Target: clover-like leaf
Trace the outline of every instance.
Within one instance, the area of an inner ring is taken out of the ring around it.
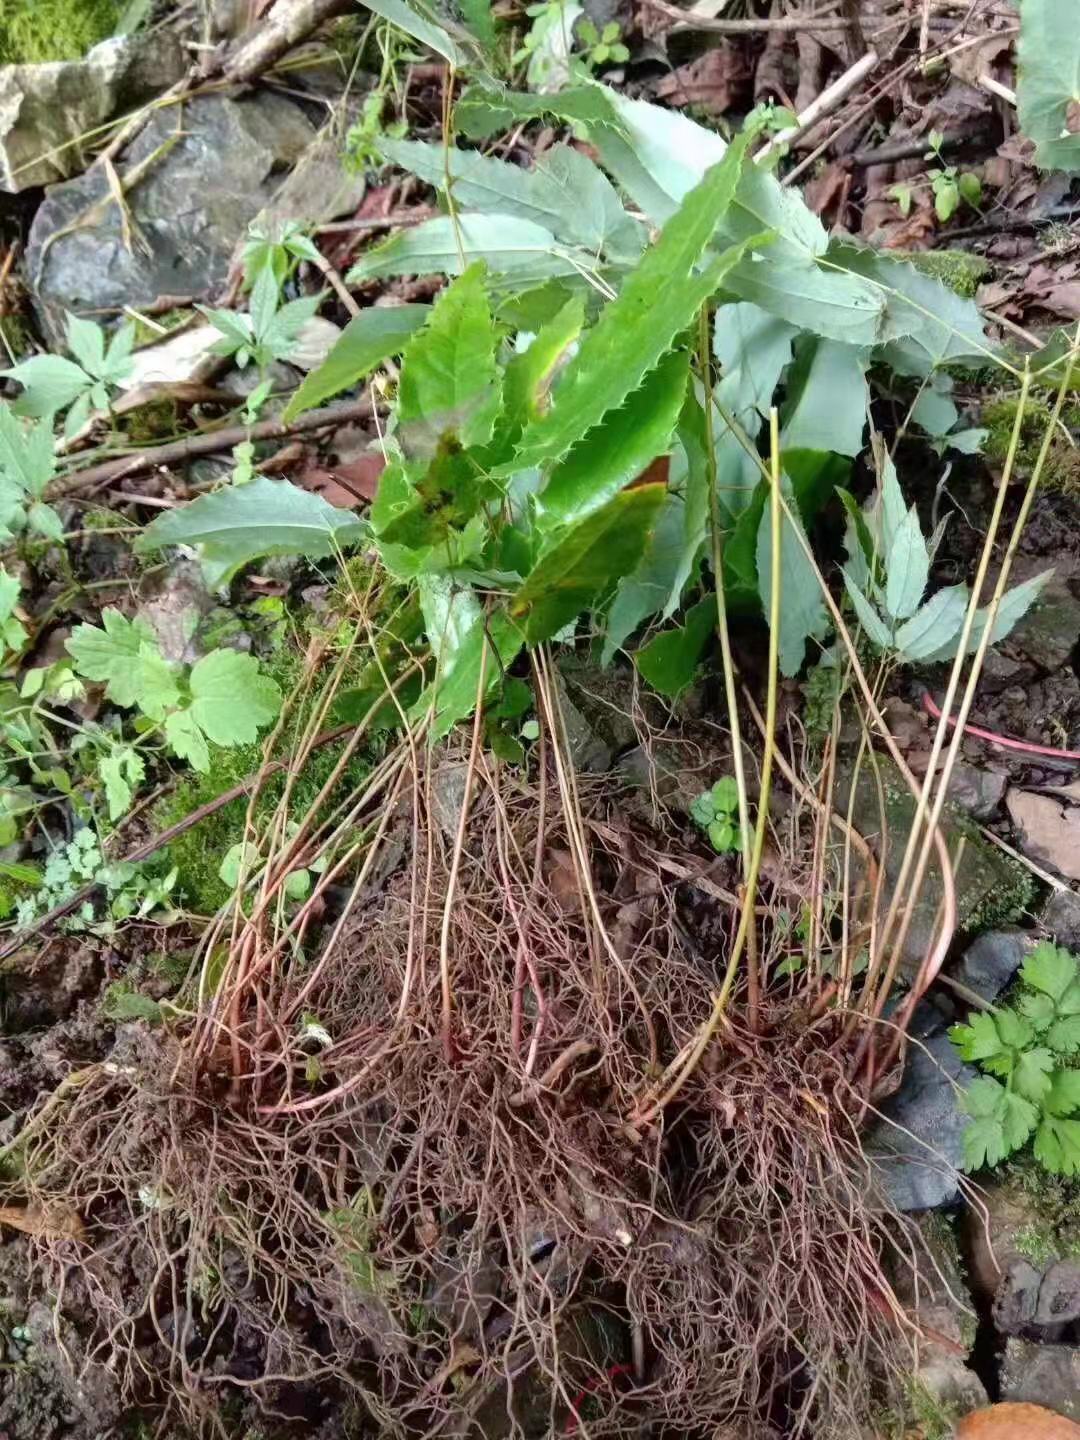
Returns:
[[[281,692],[275,681],[260,673],[258,661],[253,656],[228,649],[218,649],[197,662],[191,673],[190,682],[192,698],[191,713],[199,727],[209,739],[220,745],[229,746],[252,743],[257,737],[258,730],[275,719],[281,707]]]

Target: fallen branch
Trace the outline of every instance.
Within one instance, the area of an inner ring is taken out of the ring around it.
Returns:
[[[231,83],[248,83],[268,69],[288,51],[305,39],[325,21],[350,12],[354,9],[354,0],[278,0],[271,14],[237,50],[225,58],[221,74]]]
[[[803,111],[798,115],[796,124],[775,134],[754,156],[755,162],[759,162],[778,146],[794,143],[815,127],[818,122],[834,111],[877,65],[879,57],[875,51],[870,50],[830,85]]]
[[[162,467],[178,464],[203,456],[222,452],[242,443],[284,438],[328,427],[334,427],[370,418],[372,411],[372,396],[366,389],[357,399],[307,413],[288,423],[275,419],[263,421],[250,426],[235,426],[211,432],[192,435],[180,441],[118,457],[87,468],[56,480],[47,488],[47,499],[53,500]]]

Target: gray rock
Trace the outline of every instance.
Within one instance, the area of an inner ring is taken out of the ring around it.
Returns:
[[[1047,901],[1040,917],[1040,923],[1045,930],[1057,943],[1070,948],[1080,947],[1080,896],[1071,890],[1055,890]]]
[[[150,304],[161,294],[207,294],[225,282],[233,252],[251,220],[268,204],[280,185],[279,171],[292,165],[313,139],[313,129],[300,109],[282,96],[264,92],[238,99],[210,95],[190,102],[182,113],[164,108],[151,118],[119,166],[122,175],[166,144],[182,120],[182,137],[159,157],[128,198],[133,220],[150,251],[126,249],[118,206],[108,203],[101,218],[84,227],[78,224],[88,210],[109,193],[107,177],[97,169],[52,188],[36,215],[28,244],[27,269],[36,300],[50,329],[57,330],[60,310],[106,309]]]
[[[951,1204],[958,1195],[962,1149],[961,1136],[967,1120],[957,1106],[955,1086],[966,1088],[978,1073],[961,1060],[945,1032],[944,1020],[926,1004],[917,1007],[910,1033],[921,1043],[909,1046],[904,1078],[898,1091],[881,1105],[882,1118],[867,1131],[864,1145],[890,1202],[898,1209],[907,1213]]]
[[[555,671],[555,684],[559,694],[559,703],[569,755],[575,770],[590,773],[603,773],[610,769],[613,757],[612,749],[593,728],[589,721],[571,698],[566,682],[560,673]]]
[[[956,1416],[987,1405],[987,1394],[980,1378],[967,1366],[965,1353],[973,1349],[977,1331],[977,1318],[968,1296],[957,1236],[950,1217],[936,1213],[923,1213],[912,1221],[910,1247],[906,1242],[897,1247],[893,1287],[898,1299],[924,1334],[916,1352],[913,1379],[941,1408]]]
[[[83,60],[0,67],[0,189],[14,193],[56,182],[82,170],[87,161],[78,139],[123,108],[133,106],[173,85],[184,73],[184,58],[175,37],[164,34],[151,39],[110,39],[92,49]]]
[[[987,820],[993,816],[1002,800],[1008,783],[1008,776],[1006,771],[992,767],[977,766],[961,761],[956,764],[950,777],[948,796],[950,802],[977,820]]]
[[[1059,1260],[1048,1268],[1042,1276],[1034,1318],[1036,1324],[1044,1326],[1063,1324],[1080,1318],[1080,1263],[1074,1260]]]
[[[1033,944],[1033,936],[1016,928],[984,932],[966,950],[959,966],[957,978],[988,1002],[993,1002],[1013,978]]]
[[[887,907],[902,864],[915,813],[915,800],[894,764],[882,756],[877,766],[884,792],[884,818],[874,772],[868,764],[861,767],[854,789],[852,816],[856,828],[876,850],[886,849],[883,907]],[[960,925],[981,929],[985,912],[1000,910],[1002,899],[1017,888],[1017,872],[1013,862],[978,836],[965,832],[966,842],[955,876]],[[902,960],[909,974],[915,972],[924,959],[936,933],[943,894],[936,858],[928,869],[906,934]],[[848,805],[851,782],[850,771],[837,773],[835,808],[843,813]],[[956,821],[942,821],[944,839],[951,854],[955,853],[958,839]]]
[[[1043,1344],[1013,1337],[1008,1340],[1001,1372],[1001,1399],[1005,1401],[1035,1403],[1057,1411],[1071,1419],[1080,1421],[1080,1346],[1060,1344]]]

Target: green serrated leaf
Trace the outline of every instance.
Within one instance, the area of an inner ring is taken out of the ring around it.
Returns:
[[[316,494],[292,485],[260,476],[248,484],[201,496],[187,505],[163,513],[137,537],[134,548],[140,554],[177,544],[197,546],[208,580],[215,585],[225,584],[241,567],[262,556],[284,554],[324,557],[336,553],[337,548],[357,543],[365,534],[364,524],[348,511],[336,509]]]
[[[189,710],[172,711],[166,718],[164,726],[166,739],[174,753],[187,761],[200,773],[207,773],[210,768],[210,755],[206,740]]]
[[[479,696],[497,689],[524,642],[520,627],[501,608],[487,616],[471,587],[459,585],[442,575],[421,576],[418,586],[429,641],[438,661],[437,676],[417,700],[410,713],[412,719],[430,717],[431,731],[436,738],[446,734],[455,724],[473,714]]]
[[[1054,946],[1049,940],[1038,943],[1026,958],[1021,969],[1021,977],[1025,984],[1057,1001],[1061,1000],[1078,977],[1078,961],[1067,950]]]
[[[101,377],[105,368],[105,338],[103,330],[93,322],[69,313],[66,324],[68,346],[79,365],[92,377]]]
[[[1007,636],[1033,605],[1053,573],[1051,569],[1038,574],[1005,592],[999,603],[990,638],[990,644],[996,644]],[[989,606],[983,606],[977,612],[968,645],[969,653],[973,653],[979,644],[989,618]]]
[[[325,361],[307,376],[288,404],[282,418],[286,424],[300,414],[317,407],[326,400],[355,385],[386,360],[401,353],[410,339],[431,315],[431,306],[418,304],[406,304],[401,306],[368,308],[352,319],[330,351]]]
[[[135,787],[139,786],[145,775],[145,765],[140,755],[128,746],[115,749],[100,759],[98,768],[104,787],[110,820],[116,820],[126,813],[132,802]]]
[[[1020,1008],[1038,1032],[1044,1031],[1055,1018],[1056,1008],[1053,999],[1047,994],[1036,992],[1029,992],[1021,995],[1019,1002]]]
[[[1045,1033],[1046,1042],[1059,1054],[1072,1055],[1080,1051],[1080,1014],[1055,1019]]]
[[[37,418],[50,418],[69,406],[92,385],[92,379],[79,365],[62,357],[51,355],[38,355],[0,373],[18,381],[25,388],[16,405],[20,413]]]
[[[1018,1057],[1013,1073],[1013,1085],[1017,1093],[1026,1099],[1036,1103],[1042,1102],[1051,1089],[1051,1076],[1055,1066],[1055,1058],[1051,1050],[1044,1047],[1037,1047],[1024,1050]]]
[[[425,326],[410,340],[403,357],[398,398],[398,439],[408,458],[431,458],[445,435],[455,434],[466,449],[490,440],[501,399],[501,377],[495,362],[495,333],[484,283],[484,267],[477,264],[441,293]]]
[[[454,217],[439,217],[402,231],[364,254],[348,274],[348,283],[357,285],[376,279],[394,276],[441,274],[458,276],[479,260],[485,263],[491,274],[505,277],[522,287],[558,277],[575,276],[595,270],[595,258],[587,252],[560,245],[550,231],[534,222],[510,216],[468,214]]]
[[[905,619],[913,615],[918,608],[927,584],[929,573],[929,552],[922,534],[917,512],[914,506],[909,509],[898,527],[886,554],[885,606],[889,614],[896,620]]]
[[[1080,1120],[1065,1119],[1044,1113],[1035,1135],[1034,1148],[1035,1156],[1045,1168],[1053,1173],[1069,1176],[1080,1175]]]
[[[83,623],[75,628],[65,646],[73,661],[76,672],[90,680],[106,684],[106,697],[124,708],[136,706],[152,719],[161,719],[167,709],[179,701],[179,692],[172,667],[161,657],[153,631],[141,620],[130,621],[117,609],[109,607],[102,612],[103,629]]]
[[[510,602],[510,614],[519,622],[530,644],[550,638],[572,622],[608,585],[634,570],[642,555],[666,495],[665,485],[649,483],[624,491],[599,510],[553,539]]]
[[[887,651],[893,647],[893,633],[881,618],[859,586],[849,568],[844,569],[845,588],[853,604],[858,620],[869,640],[880,649]]]
[[[968,587],[963,584],[944,588],[938,591],[909,619],[897,629],[895,637],[896,648],[906,660],[915,662],[942,655],[956,645],[970,598]]]
[[[365,6],[446,59],[454,67],[459,69],[467,62],[468,54],[455,39],[434,6],[422,0],[364,0]]]
[[[779,640],[779,661],[781,673],[788,678],[796,675],[803,665],[807,639],[821,639],[828,629],[829,619],[819,582],[798,536],[802,526],[788,485],[785,481],[790,513],[783,512],[780,517],[781,581]],[[757,530],[756,549],[759,597],[767,620],[769,616],[772,570],[772,540],[770,507],[765,505]]]
[[[1042,1099],[1042,1105],[1045,1112],[1058,1117],[1065,1116],[1080,1108],[1080,1070],[1061,1068],[1053,1073],[1049,1089]]]
[[[787,400],[784,408],[781,441],[784,450],[799,448],[824,451],[853,457],[861,453],[869,403],[869,390],[866,378],[868,351],[831,340],[809,338],[797,346],[797,359],[787,378]]]
[[[683,625],[660,633],[634,655],[637,668],[647,682],[660,693],[673,697],[677,696],[692,682],[699,662],[716,624],[717,608],[715,597],[710,595],[700,601],[688,611]]]
[[[995,1014],[996,1029],[1003,1045],[1016,1049],[1029,1045],[1033,1038],[1033,1029],[1027,1019],[1011,1008],[1005,1007],[997,1010]]]
[[[629,276],[618,297],[605,308],[554,387],[551,410],[526,429],[514,463],[517,468],[556,462],[611,410],[621,405],[672,346],[731,266],[741,258],[741,250],[729,251],[698,270],[718,223],[733,198],[746,145],[733,145],[727,158],[707,175]],[[763,236],[746,243],[761,249]],[[656,306],[657,294],[663,293],[664,305]]]
[[[548,530],[575,523],[599,508],[640,475],[656,457],[666,453],[683,405],[689,374],[689,355],[683,351],[667,355],[619,410],[609,412],[552,472],[537,501],[542,529]]]
[[[558,239],[596,256],[607,254],[631,261],[641,253],[645,238],[642,226],[627,214],[610,182],[589,158],[569,146],[557,145],[540,155],[531,170],[475,151],[452,149],[448,153],[442,144],[391,139],[380,144],[386,157],[439,190],[449,183],[458,208],[515,217],[541,225]]]
[[[9,405],[0,405],[0,475],[14,487],[21,496],[36,499],[40,497],[56,472],[52,425],[44,421],[24,427],[12,412]]]
[[[969,1023],[954,1025],[949,1030],[949,1037],[965,1061],[981,1061],[999,1055],[1003,1049],[994,1014],[987,1012],[973,1012],[969,1017]]]
[[[252,655],[228,649],[218,649],[195,663],[190,676],[191,703],[190,712],[194,720],[209,739],[222,746],[250,744],[257,738],[259,729],[272,722],[280,711],[281,691],[274,680],[260,673],[258,660]]]

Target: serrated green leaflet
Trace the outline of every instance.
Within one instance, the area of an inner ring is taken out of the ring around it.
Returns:
[[[352,319],[332,348],[325,361],[307,376],[286,407],[283,418],[286,423],[360,381],[386,360],[401,353],[412,336],[427,320],[431,312],[428,305],[407,304],[399,306],[366,309]]]
[[[853,457],[861,453],[870,397],[866,379],[867,353],[859,348],[824,339],[809,339],[799,346],[796,360],[787,377],[788,394],[782,418],[781,444],[784,450],[803,448]]]
[[[414,719],[430,717],[433,736],[442,736],[460,720],[471,714],[478,700],[500,685],[503,677],[525,640],[518,626],[501,607],[487,616],[472,587],[460,585],[443,576],[424,576],[418,585],[429,641],[437,661],[437,675],[415,703],[411,713]]]
[[[280,710],[281,694],[278,686],[270,677],[260,674],[258,660],[249,654],[227,649],[218,649],[195,663],[190,675],[191,713],[204,734],[216,744],[228,746],[252,743],[257,737],[258,730],[274,719]]]
[[[559,536],[543,554],[510,602],[510,615],[520,623],[527,641],[534,643],[550,638],[574,620],[610,583],[634,569],[642,555],[667,491],[662,484],[646,484],[623,492],[603,507]]]
[[[822,639],[828,627],[828,617],[819,582],[796,532],[802,529],[796,508],[791,502],[790,484],[785,481],[784,487],[789,499],[790,516],[783,512],[780,518],[781,596],[779,623],[779,661],[781,673],[789,677],[797,674],[804,662],[807,639]],[[771,516],[767,505],[758,524],[756,547],[758,589],[763,609],[768,619],[770,602],[772,569]]]
[[[483,261],[491,272],[524,287],[555,277],[580,275],[595,268],[595,257],[586,251],[559,245],[551,231],[532,221],[512,216],[467,214],[462,216],[436,218],[401,232],[365,254],[348,274],[350,285],[388,276],[440,274],[459,276],[474,262]]]
[[[555,386],[550,411],[527,428],[514,461],[515,468],[557,462],[611,410],[622,404],[675,342],[722,279],[750,248],[761,248],[767,237],[758,236],[718,257],[703,259],[718,224],[734,193],[746,146],[734,144],[725,159],[692,193],[626,281],[618,297],[603,310],[596,324],[584,335],[578,351]]]
[[[955,646],[970,598],[970,593],[966,585],[955,585],[938,591],[895,631],[895,645],[899,652],[909,661],[921,661]]]
[[[426,324],[408,344],[402,363],[398,403],[398,439],[407,458],[431,458],[445,435],[455,435],[465,448],[485,444],[491,436],[501,397],[501,375],[495,363],[495,334],[484,282],[484,268],[480,265],[473,267],[441,293]]]
[[[578,245],[595,255],[613,254],[633,261],[642,250],[645,238],[642,226],[627,214],[609,180],[590,159],[568,146],[556,145],[539,157],[530,169],[473,151],[450,149],[429,142],[384,141],[382,148],[387,157],[437,189],[449,185],[454,201],[462,209],[515,217],[536,223],[567,244]]]
[[[284,482],[258,477],[249,484],[202,496],[185,506],[164,513],[151,523],[135,542],[136,553],[151,552],[173,544],[197,546],[209,583],[222,585],[243,566],[266,555],[287,554],[325,557],[361,539],[366,528],[354,515],[331,506],[319,496]]]
[[[512,91],[489,82],[478,82],[467,88],[455,106],[455,118],[460,134],[471,139],[482,139],[511,128],[520,121],[547,118],[585,125],[592,132],[600,130],[621,130],[623,126],[612,102],[613,91],[600,84],[571,86],[551,95]]]
[[[689,374],[689,358],[686,352],[674,352],[665,357],[620,409],[609,412],[552,472],[536,501],[544,530],[575,523],[611,499],[620,490],[640,475],[656,457],[667,453],[683,405]]]
[[[888,613],[896,620],[906,619],[915,613],[926,587],[929,571],[929,553],[921,531],[917,512],[913,506],[905,515],[898,527],[886,555],[886,572],[885,603]]]
[[[1036,161],[1041,167],[1075,173],[1080,170],[1080,131],[1075,118],[1080,98],[1080,26],[1076,6],[1069,0],[1023,0],[1020,16],[1020,37],[1018,43],[1017,111],[1022,131],[1035,143]]]

